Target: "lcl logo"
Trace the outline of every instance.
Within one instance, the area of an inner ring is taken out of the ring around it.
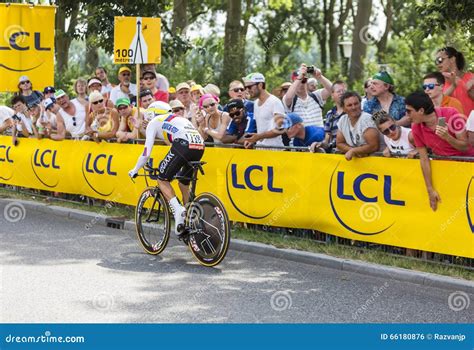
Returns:
[[[56,187],[59,182],[56,172],[61,168],[58,161],[58,151],[54,150],[46,149],[47,150],[36,149],[32,156],[31,163],[32,169],[36,177],[41,183],[47,187],[52,188]]]
[[[106,197],[112,194],[114,190],[113,182],[111,182],[109,176],[117,176],[117,172],[113,168],[113,161],[114,157],[113,155],[103,154],[94,155],[93,153],[87,153],[83,161],[82,172],[84,179],[93,191],[102,196]]]
[[[226,186],[229,199],[235,209],[241,214],[249,218],[256,219],[263,219],[271,214],[275,208],[276,202],[272,200],[268,200],[268,194],[271,193],[270,198],[277,200],[284,191],[283,187],[279,187],[275,170],[273,166],[263,166],[254,164],[246,165],[235,163],[230,160],[227,167],[226,176]],[[263,204],[254,212],[250,213],[248,208],[243,209],[248,203],[249,195],[252,196],[254,195],[259,197],[257,200]],[[265,197],[261,197],[260,193],[264,193]],[[261,209],[261,213],[256,212]]]
[[[3,162],[14,163],[10,156],[11,146],[1,145],[0,146],[0,162]]]
[[[24,42],[28,41],[24,38],[32,36],[29,32],[23,31],[19,31],[11,34],[8,40],[8,46],[0,46],[0,50],[9,50],[26,51],[31,49],[29,45],[24,46],[20,46],[17,41]],[[51,47],[42,47],[41,42],[41,32],[33,32],[34,42],[34,49],[38,51],[51,51]]]

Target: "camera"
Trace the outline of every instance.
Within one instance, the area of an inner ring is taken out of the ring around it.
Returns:
[[[314,74],[315,70],[315,67],[313,66],[308,66],[307,69],[307,73],[310,74]]]

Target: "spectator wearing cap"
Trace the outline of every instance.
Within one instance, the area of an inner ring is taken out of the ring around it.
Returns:
[[[88,80],[88,90],[89,94],[94,91],[102,92],[102,84],[99,78],[97,77],[93,77]],[[114,104],[112,102],[109,98],[110,94],[103,95],[105,100],[106,107],[110,108],[114,108]],[[89,113],[92,112],[92,107],[91,109],[90,105],[88,109]]]
[[[137,139],[144,136],[140,132],[140,127],[142,123],[142,113],[138,114],[138,108],[133,106],[128,98],[121,98],[117,100],[116,107],[118,111],[120,119],[120,123],[119,128],[116,134],[117,140],[119,142],[126,142],[129,140]]]
[[[169,92],[170,85],[168,80],[166,76],[157,72],[155,64],[143,64],[142,67],[141,71],[153,71],[156,75],[156,87],[158,90],[165,91]],[[174,99],[174,98],[169,97],[169,100]]]
[[[283,102],[288,112],[296,112],[303,120],[305,126],[313,125],[321,127],[324,127],[323,116],[323,107],[327,99],[331,94],[331,88],[332,84],[328,79],[324,77],[319,69],[315,68],[313,73],[311,75],[315,78],[325,87],[315,92],[308,92],[307,82],[309,73],[307,73],[307,66],[303,63],[298,72],[292,76],[293,82],[287,93],[283,98]]]
[[[169,96],[169,100],[171,101],[176,99],[176,88],[174,87],[169,87],[168,92]]]
[[[42,129],[42,137],[57,141],[63,140],[66,136],[66,129],[63,118],[59,115],[56,114],[60,107],[56,103],[55,96],[42,100],[42,104],[44,112],[41,117],[37,122],[37,126],[38,130]]]
[[[246,109],[242,98],[237,98],[229,101],[229,102],[226,106],[231,122],[227,128],[226,133],[221,140],[224,143],[234,143],[243,145],[245,140],[244,135],[249,134],[255,134],[257,131],[256,123],[253,117],[253,113],[248,113]]]
[[[18,88],[19,90],[18,95],[23,97],[27,107],[28,106],[35,104],[39,104],[43,98],[43,96],[40,91],[34,90],[33,91],[33,87],[32,83],[28,77],[29,76],[21,76],[19,79]]]
[[[194,104],[198,104],[199,100],[204,93],[205,93],[203,87],[199,84],[196,84],[192,85],[190,90],[191,98],[191,99]]]
[[[95,76],[100,80],[101,84],[101,88],[100,93],[102,93],[102,95],[108,99],[110,98],[110,94],[112,89],[113,89],[114,85],[109,82],[106,69],[103,67],[97,67],[95,70]]]
[[[12,118],[15,114],[14,110],[6,106],[0,106],[0,134],[7,135],[11,135],[14,122]]]
[[[85,134],[86,139],[92,138],[94,141],[107,140],[114,138],[119,128],[119,119],[117,111],[113,108],[111,109],[106,107],[104,96],[98,91],[94,91],[89,95],[89,99],[92,109],[92,111],[89,116],[92,121],[90,127],[87,127]]]
[[[397,125],[394,119],[386,112],[382,110],[375,112],[372,117],[378,129],[383,135],[385,144],[387,145],[383,152],[384,157],[397,156],[405,156],[408,158],[413,158],[417,153],[414,145],[414,141],[411,129]]]
[[[370,85],[370,91],[373,97],[364,105],[364,112],[372,114],[380,110],[384,110],[394,118],[398,125],[409,127],[411,123],[410,119],[406,114],[405,102],[403,97],[394,93],[395,89],[394,82],[389,73],[385,71],[382,71],[377,73],[372,77]]]
[[[311,149],[314,153],[318,148],[323,149],[327,153],[332,153],[336,148],[336,138],[338,129],[337,124],[340,118],[344,113],[343,107],[341,103],[341,98],[343,94],[347,91],[347,86],[344,81],[339,80],[334,82],[331,88],[331,96],[335,104],[333,108],[327,112],[324,125],[325,136],[323,142],[317,142],[311,145]]]
[[[173,114],[176,114],[177,116],[184,117],[185,109],[184,105],[178,100],[171,100],[169,104],[171,108]]]
[[[120,98],[127,98],[133,102],[136,98],[137,92],[137,88],[136,84],[131,83],[131,69],[125,66],[124,66],[119,69],[118,74],[118,78],[120,82],[119,85],[115,86],[111,91],[110,95],[110,99],[115,106],[117,101]]]
[[[55,114],[57,119],[62,118],[65,128],[65,132],[73,138],[81,138],[84,134],[86,127],[86,109],[79,101],[75,100],[70,100],[69,97],[63,90],[60,89],[56,91],[55,96],[56,102],[51,109]],[[61,131],[58,124],[58,133],[62,134]]]
[[[283,99],[284,96],[288,91],[291,85],[291,82],[285,82],[280,85],[280,86],[277,90],[277,97],[280,97],[278,98]]]
[[[252,73],[243,78],[246,90],[249,92],[251,98],[255,99],[254,106],[254,118],[256,122],[257,129],[257,133],[253,134],[248,134],[244,143],[245,148],[250,148],[254,144],[266,146],[283,146],[281,134],[275,132],[274,112],[275,113],[285,114],[282,101],[275,96],[269,93],[266,89],[265,77],[260,73]]]
[[[27,105],[24,97],[20,95],[15,95],[11,101],[11,105],[15,113],[12,117],[14,123],[12,135],[14,139],[12,140],[15,145],[16,136],[28,137],[37,136],[37,132],[32,120],[29,114],[29,109]]]
[[[435,155],[444,156],[474,156],[474,148],[468,144],[468,138],[464,123],[458,123],[459,114],[454,108],[446,107],[435,107],[429,96],[423,92],[414,92],[405,98],[407,112],[413,122],[412,127],[412,132],[416,148],[419,154],[421,167],[432,210],[436,210],[440,197],[433,185],[432,180],[432,175],[428,150],[429,148]],[[444,118],[444,123],[440,122],[440,118]]]
[[[159,101],[166,102],[167,104],[169,97],[168,92],[157,89],[156,84],[156,73],[153,71],[144,71],[142,75],[142,79],[143,83],[145,89],[147,89],[151,91],[154,97],[155,101]]]
[[[43,95],[44,99],[51,98],[51,97],[54,98],[54,94],[56,91],[54,87],[52,86],[46,86],[43,91]]]
[[[336,138],[336,145],[338,150],[345,154],[345,158],[349,161],[354,157],[364,157],[381,150],[381,136],[373,120],[371,115],[361,110],[361,97],[355,92],[348,91],[343,94],[341,98],[341,103],[345,113],[339,120],[338,125],[338,130]]]
[[[184,105],[185,109],[185,117],[189,120],[191,120],[193,115],[197,111],[194,111],[196,104],[193,103],[191,98],[190,89],[191,89],[189,84],[185,82],[184,82],[177,84],[176,91],[176,99],[178,99]]]
[[[439,72],[434,72],[428,74],[424,76],[423,81],[423,90],[431,99],[435,107],[451,107],[456,109],[459,113],[464,115],[464,111],[461,102],[456,98],[448,96],[443,94],[443,87],[445,83],[445,79],[443,75]]]
[[[144,109],[147,109],[150,104],[156,101],[154,96],[151,90],[147,89],[140,91],[140,107]]]
[[[307,147],[314,143],[323,141],[324,137],[324,128],[312,125],[308,126],[304,126],[302,118],[298,114],[294,113],[288,113],[286,116],[289,122],[289,128],[286,129],[286,133],[289,138],[293,140],[293,146],[298,147]]]
[[[192,118],[193,123],[200,133],[203,138],[206,142],[222,143],[222,138],[226,135],[226,130],[231,121],[228,113],[220,111],[217,108],[219,101],[218,97],[211,94],[205,94],[199,99],[198,108],[194,108],[195,113]]]
[[[210,83],[206,85],[203,90],[204,90],[204,93],[209,94],[211,94],[219,98],[221,93],[219,88],[217,85]]]
[[[75,82],[73,86],[76,96],[73,100],[77,100],[80,103],[87,109],[89,104],[87,93],[87,85],[88,85],[86,80],[82,78],[78,78]]]

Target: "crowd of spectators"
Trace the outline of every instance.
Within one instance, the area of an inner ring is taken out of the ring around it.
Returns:
[[[107,140],[126,142],[144,138],[149,114],[144,112],[149,108],[157,108],[164,113],[172,113],[191,120],[206,141],[216,144],[237,144],[247,148],[265,146],[272,149],[284,146],[306,147],[314,152],[329,153],[342,152],[348,161],[356,157],[364,157],[380,151],[385,156],[419,157],[432,208],[436,209],[439,196],[431,183],[430,155],[474,157],[474,74],[464,71],[466,64],[463,54],[452,47],[439,49],[434,59],[438,72],[428,72],[420,83],[420,89],[405,97],[396,94],[396,83],[387,71],[381,71],[374,75],[361,86],[362,96],[354,91],[348,91],[346,82],[339,80],[332,82],[317,68],[303,64],[291,74],[291,81],[283,83],[271,93],[263,74],[253,73],[231,82],[228,87],[228,103],[222,104],[220,87],[210,83],[204,86],[193,81],[177,82],[176,87],[170,86],[167,78],[155,71],[155,65],[143,65],[139,82],[132,83],[132,70],[124,65],[118,70],[117,85],[112,84],[104,67],[98,67],[89,79],[78,78],[73,85],[74,99],[59,87],[47,86],[41,91],[35,89],[27,76],[21,76],[18,82],[18,91],[11,100],[10,106],[0,106],[0,134],[11,135],[13,144],[17,145],[21,137],[47,138],[58,141],[67,138],[98,141]],[[325,106],[330,98],[334,107],[324,113]]]

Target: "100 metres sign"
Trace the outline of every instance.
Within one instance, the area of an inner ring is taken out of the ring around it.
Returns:
[[[114,63],[119,64],[132,64],[153,63],[157,64],[161,63],[161,18],[135,17],[115,17],[114,32]]]

